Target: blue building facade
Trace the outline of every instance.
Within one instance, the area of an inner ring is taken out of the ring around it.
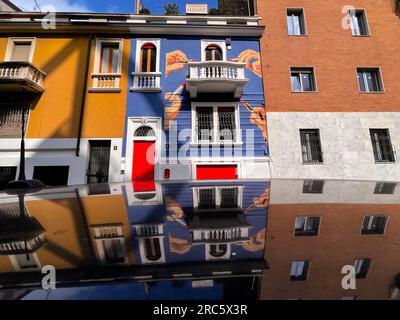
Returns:
[[[229,36],[227,28],[227,36],[213,36],[212,29],[208,28],[204,35],[176,36],[166,34],[132,38],[129,71],[130,77],[127,101],[125,136],[123,144],[123,154],[125,158],[125,180],[176,180],[249,179],[269,177],[268,162],[268,151],[263,82],[261,71],[259,36],[247,32],[245,36]],[[181,29],[190,28],[186,24]],[[246,24],[242,28],[250,28]]]

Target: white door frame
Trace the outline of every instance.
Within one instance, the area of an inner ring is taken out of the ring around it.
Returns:
[[[161,157],[161,148],[162,144],[161,137],[162,137],[161,130],[161,124],[162,122],[160,117],[129,117],[127,121],[126,151],[125,172],[125,181],[132,181],[133,152],[133,144],[134,140],[139,141],[155,141],[155,159],[154,174],[155,180],[159,180],[159,161]],[[155,133],[155,137],[138,137],[134,138],[134,133],[140,126],[148,126],[152,128]]]

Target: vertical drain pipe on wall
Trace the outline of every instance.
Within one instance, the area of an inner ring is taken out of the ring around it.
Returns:
[[[79,157],[80,153],[80,146],[82,131],[84,114],[86,102],[87,90],[87,86],[89,70],[90,60],[91,57],[92,43],[94,39],[94,36],[90,36],[88,42],[88,48],[86,60],[85,72],[83,88],[81,103],[80,114],[78,131],[77,138],[76,152],[76,156]]]

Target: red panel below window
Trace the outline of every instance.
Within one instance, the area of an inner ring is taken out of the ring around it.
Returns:
[[[197,180],[230,180],[237,179],[237,166],[235,165],[198,165],[196,168],[196,174]]]
[[[153,181],[133,181],[133,192],[142,192],[155,191],[155,182]]]

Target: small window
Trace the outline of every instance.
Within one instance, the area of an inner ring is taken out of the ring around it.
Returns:
[[[303,164],[316,164],[323,163],[322,153],[320,140],[319,129],[300,129],[300,133],[302,153]]]
[[[60,186],[67,185],[68,183],[69,170],[69,166],[34,166],[33,179],[37,179],[41,181],[48,186]]]
[[[211,187],[209,188],[199,188],[195,189],[195,201],[196,209],[201,210],[211,210],[219,208],[220,209],[236,209],[240,208],[239,197],[239,187]]]
[[[160,239],[156,237],[154,238],[147,238],[144,240],[145,256],[147,260],[155,262],[161,259],[162,255],[160,240]]]
[[[119,45],[116,43],[102,43],[101,54],[101,58],[100,73],[118,73],[119,53]]]
[[[368,36],[369,32],[367,20],[365,12],[365,10],[360,9],[354,10],[354,9],[349,11],[349,15],[350,23],[352,34],[354,36]]]
[[[291,281],[304,281],[307,279],[310,262],[311,261],[292,261],[291,265],[290,278]]]
[[[110,156],[111,140],[89,140],[89,160],[87,176],[87,184],[96,183],[103,183],[108,182]]]
[[[211,247],[210,248],[209,253],[212,257],[218,258],[222,257],[227,254],[228,248],[227,244],[213,244],[209,246]]]
[[[39,266],[37,262],[33,253],[25,253],[27,254],[23,254],[15,255],[15,259],[18,266],[21,271],[25,271],[36,270],[40,267]]]
[[[375,161],[378,163],[388,163],[395,162],[394,150],[393,149],[388,129],[370,129],[370,133],[372,145]]]
[[[305,35],[306,33],[304,14],[304,10],[302,9],[288,9],[287,12],[288,35],[292,36]]]
[[[372,262],[372,260],[368,258],[361,258],[355,260],[354,265],[356,273],[356,279],[365,279],[367,276],[370,270]]]
[[[205,52],[206,61],[222,61],[223,59],[223,52],[221,48],[217,45],[216,45],[213,44],[206,47]]]
[[[374,193],[375,194],[393,194],[396,188],[397,184],[398,183],[393,183],[377,182],[375,186]]]
[[[316,91],[314,72],[313,68],[291,68],[291,79],[292,91],[295,92],[312,92]]]
[[[141,49],[141,65],[140,72],[156,72],[157,70],[157,50],[155,45],[151,43],[147,44],[144,44]]]
[[[383,92],[383,88],[382,81],[379,68],[357,68],[357,77],[359,85],[359,90],[364,93],[377,92]]]
[[[361,234],[365,235],[376,234],[384,234],[387,221],[388,217],[386,216],[368,216],[364,217],[362,229]]]
[[[110,264],[115,264],[124,263],[125,259],[124,250],[123,244],[120,239],[105,239],[101,240],[104,251],[104,255],[105,263]]]
[[[316,194],[322,194],[323,192],[324,184],[324,180],[304,180],[303,185],[303,193]]]
[[[34,40],[32,39],[14,38],[10,38],[8,48],[5,61],[15,61],[32,62],[33,48],[34,44]]]
[[[295,236],[317,236],[319,232],[320,221],[320,217],[302,216],[298,216],[300,217],[296,217],[295,224]]]
[[[0,167],[0,190],[4,189],[8,183],[16,178],[17,167]]]

